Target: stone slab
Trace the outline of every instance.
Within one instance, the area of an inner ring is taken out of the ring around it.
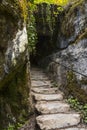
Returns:
[[[40,80],[42,81],[43,80],[47,81],[45,80],[49,80],[49,78],[44,76],[45,77],[39,76],[31,76],[31,80],[37,80],[35,81]]]
[[[52,114],[48,115],[45,115],[39,116],[36,118],[37,122],[37,123],[40,127],[41,130],[54,130],[62,128],[69,127],[76,125],[78,125],[80,122],[80,115],[78,114]]]
[[[44,94],[55,94],[57,92],[58,94],[60,92],[61,94],[62,92],[59,91],[59,92],[58,91],[58,88],[51,88],[39,87],[40,88],[36,87],[38,88],[31,88],[32,91],[37,93]]]
[[[40,112],[42,114],[50,114],[63,113],[68,112],[70,110],[70,106],[66,103],[58,101],[46,102],[42,101],[44,102],[39,101],[41,102],[37,102],[37,105],[36,103],[35,107],[39,113]]]
[[[72,128],[60,129],[63,130],[87,130],[87,128],[78,128],[74,127]]]
[[[32,93],[32,94],[35,100],[40,101],[59,101],[63,100],[63,95],[61,94],[37,94],[33,92]]]
[[[44,73],[40,73],[36,72],[37,73],[31,73],[31,77],[37,77],[35,76],[40,77],[40,76],[43,77],[47,77]]]
[[[51,86],[51,85],[50,81],[42,81],[38,80],[37,82],[36,80],[34,81],[35,80],[31,81],[31,85],[32,87],[36,87],[47,86]]]

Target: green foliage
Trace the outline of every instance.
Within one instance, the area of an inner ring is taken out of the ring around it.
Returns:
[[[18,3],[20,7],[21,11],[21,16],[24,18],[24,22],[26,22],[28,17],[28,6],[29,2],[28,4],[27,0],[19,0]]]
[[[58,87],[58,84],[55,82],[51,83],[53,84],[53,87]]]
[[[73,108],[77,111],[81,113],[82,119],[83,122],[86,123],[87,123],[87,104],[81,104],[76,98],[72,97],[71,96],[68,100],[68,104],[69,102],[72,109]]]
[[[41,3],[45,2],[43,3],[53,4],[62,5],[66,5],[67,4],[69,0],[34,0],[35,3]]]
[[[18,123],[15,125],[9,124],[8,128],[6,129],[3,130],[17,130],[22,127],[23,124],[19,123]]]
[[[35,1],[30,0],[32,1],[28,2],[29,8],[28,9],[29,17],[28,15],[29,19],[28,26],[27,25],[28,29],[28,36],[29,50],[30,53],[34,53],[35,55],[35,50],[36,52],[35,48],[37,40],[37,35],[35,21],[35,17],[33,16],[33,12],[36,11],[36,4],[43,3],[44,3],[44,2],[48,4],[47,13],[48,13],[47,18],[48,19],[46,19],[49,24],[50,32],[53,33],[53,26],[54,26],[52,22],[55,21],[55,18],[58,14],[59,13],[63,11],[63,9],[62,5],[66,5],[64,4],[68,2],[68,0],[33,0]],[[56,12],[54,12],[54,18],[53,20],[51,16],[50,12],[51,14],[50,9],[50,4],[57,4],[61,5],[58,7]],[[25,1],[26,4],[26,0],[22,0],[22,4],[23,2],[22,7]],[[25,9],[24,9],[25,11],[27,10]],[[23,10],[23,7],[22,8]],[[26,15],[26,12],[25,13]]]
[[[37,40],[36,26],[35,22],[35,18],[33,14],[33,12],[36,8],[36,6],[32,4],[30,7],[29,14],[30,12],[29,18],[29,22],[27,26],[28,28],[28,36],[29,50],[30,53],[35,53],[35,47]]]
[[[14,125],[9,125],[7,129],[3,129],[6,130],[15,130],[15,129]]]

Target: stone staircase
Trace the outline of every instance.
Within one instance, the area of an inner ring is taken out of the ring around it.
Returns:
[[[31,82],[32,84],[31,93],[35,101],[35,109],[37,110],[38,114],[36,118],[37,125],[39,126],[37,130],[41,129],[39,130],[87,130],[87,128],[83,125],[80,124],[80,114],[75,112],[71,110],[69,105],[65,100],[62,92],[57,89],[59,88],[54,88],[51,82],[48,77],[47,77],[45,73],[43,73],[40,69],[34,68],[32,69],[31,70]]]

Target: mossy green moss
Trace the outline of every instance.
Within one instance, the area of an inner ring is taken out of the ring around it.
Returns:
[[[3,3],[5,4],[1,3],[0,6],[0,15],[3,15],[10,18],[12,20],[17,20],[13,22],[17,22],[18,21],[21,14],[20,13],[19,6],[15,3],[17,2],[11,2],[13,1],[9,2],[8,0],[7,1],[6,0],[7,4]]]
[[[29,120],[29,115],[32,114],[31,109],[31,107],[28,100],[29,96],[29,90],[28,81],[29,83],[26,70],[27,66],[27,64],[24,60],[22,63],[22,65],[20,61],[19,61],[15,67],[10,73],[6,76],[5,77],[1,82],[0,80],[0,107],[1,105],[0,111],[1,109],[0,114],[0,122],[3,122],[0,124],[0,128],[5,128],[4,127],[4,126],[8,126],[9,122],[10,123],[16,124],[17,122],[24,123],[28,118]],[[4,129],[0,129],[2,130]]]

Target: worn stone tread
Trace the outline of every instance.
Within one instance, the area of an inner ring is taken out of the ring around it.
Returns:
[[[76,128],[78,127],[72,127],[74,128],[70,128],[60,129],[63,130],[87,130],[87,128],[78,128],[80,127]]]
[[[35,81],[33,80],[31,83],[32,88],[33,87],[37,87],[46,86],[51,86],[51,85],[50,81],[39,81],[41,80]]]
[[[35,76],[41,77],[45,77],[43,78],[48,77],[43,73],[38,73],[34,74],[36,73],[31,73],[31,77],[37,77]]]
[[[61,94],[49,94],[51,95],[47,94],[37,94],[33,92],[32,94],[35,100],[40,101],[59,101],[63,100],[63,95]]]
[[[31,80],[32,78],[39,79],[48,79],[48,77],[47,76],[43,74],[44,75],[38,74],[31,74]]]
[[[54,130],[58,129],[72,126],[77,125],[80,123],[80,115],[78,114],[51,114],[49,115],[43,115],[39,116],[36,118],[37,122],[37,123],[40,127],[41,130]]]
[[[40,88],[37,87],[35,88],[31,88],[32,91],[37,93],[44,94],[50,94],[61,93],[64,94],[62,92],[58,91],[58,88],[51,88],[39,87]]]
[[[42,114],[49,114],[62,113],[68,112],[70,110],[70,106],[66,103],[58,101],[53,101],[49,102],[39,101],[41,102],[37,102],[37,105],[36,103],[35,107],[39,113],[40,112]]]
[[[42,77],[38,76],[40,77],[36,76],[37,77],[33,76],[32,75],[31,80],[35,80],[38,81],[39,80],[44,81],[45,79],[45,81],[50,79],[46,77]]]
[[[45,76],[47,75],[43,72],[37,71],[33,71],[32,73],[31,71],[31,76],[37,76],[35,75],[40,76]]]

